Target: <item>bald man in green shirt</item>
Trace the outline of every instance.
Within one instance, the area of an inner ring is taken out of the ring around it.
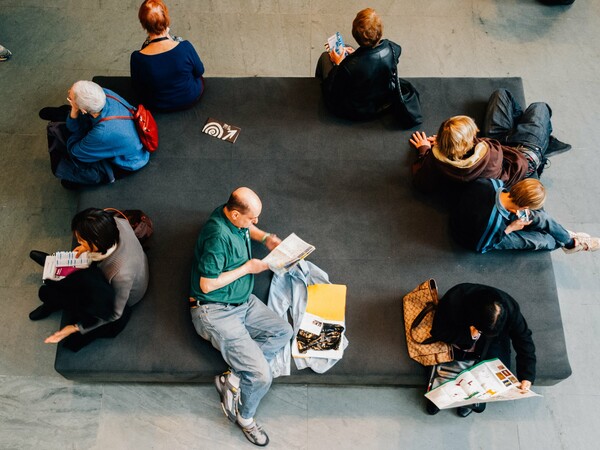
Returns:
[[[270,439],[253,418],[262,397],[267,393],[272,381],[269,362],[279,350],[289,343],[293,335],[292,327],[268,308],[262,301],[252,294],[254,283],[254,275],[268,269],[268,265],[261,260],[252,258],[250,239],[263,243],[271,251],[282,241],[275,235],[267,233],[256,226],[263,206],[257,194],[247,187],[240,187],[231,194],[227,203],[215,209],[204,226],[196,244],[191,277],[190,301],[192,321],[198,334],[219,350],[232,370],[215,377],[215,384],[221,398],[221,405],[226,416],[240,427],[249,441],[258,446],[266,446]]]

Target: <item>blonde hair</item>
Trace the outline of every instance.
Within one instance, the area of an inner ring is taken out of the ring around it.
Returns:
[[[475,138],[479,130],[473,119],[467,116],[455,116],[448,119],[441,124],[436,139],[437,147],[441,153],[451,160],[460,160],[467,152],[473,148]]]
[[[509,191],[510,198],[513,203],[520,208],[528,208],[532,210],[537,210],[542,208],[546,198],[546,193],[545,188],[539,180],[531,178],[527,178],[515,184]]]

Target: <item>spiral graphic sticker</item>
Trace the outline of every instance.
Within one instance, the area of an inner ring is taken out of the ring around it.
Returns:
[[[208,118],[202,130],[202,132],[210,136],[233,143],[235,142],[241,130],[239,127],[236,127],[217,120],[213,118]]]
[[[222,138],[222,137],[224,133],[223,127],[217,122],[209,122],[207,123],[206,123],[202,131],[210,136],[212,136],[218,138]]]

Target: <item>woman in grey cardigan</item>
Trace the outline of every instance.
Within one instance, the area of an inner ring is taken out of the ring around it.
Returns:
[[[40,289],[40,300],[44,303],[30,314],[31,320],[39,320],[59,309],[75,310],[75,322],[64,327],[47,338],[45,343],[57,343],[68,337],[66,344],[76,350],[98,337],[113,337],[121,331],[129,317],[129,308],[141,300],[146,291],[149,279],[149,270],[147,258],[133,230],[127,220],[113,217],[112,213],[96,208],[90,208],[78,213],[72,220],[72,232],[80,245],[74,249],[78,256],[86,251],[114,292],[114,299],[109,302],[111,307],[107,313],[101,314],[85,315],[77,314],[85,300],[90,304],[90,298],[83,299],[86,294],[96,289],[104,280],[92,280],[94,289],[90,289],[89,280],[80,284],[80,289],[64,289],[64,285],[73,283],[70,279],[77,272],[60,281],[51,283],[47,281]],[[32,251],[31,258],[43,263],[46,253]],[[106,303],[107,294],[100,301]]]

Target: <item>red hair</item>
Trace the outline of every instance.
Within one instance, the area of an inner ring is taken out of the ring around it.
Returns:
[[[167,30],[170,25],[170,19],[167,6],[163,2],[162,0],[146,0],[141,5],[138,13],[138,17],[143,28],[150,34],[154,34],[156,35],[161,34]]]
[[[352,34],[354,38],[360,46],[373,47],[380,41],[383,34],[383,25],[381,20],[377,13],[371,8],[367,8],[360,11],[354,19],[352,29]]]

